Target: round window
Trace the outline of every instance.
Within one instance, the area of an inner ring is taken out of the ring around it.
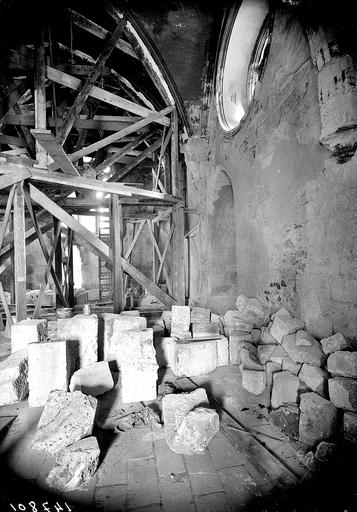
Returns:
[[[217,77],[217,104],[220,123],[225,131],[231,131],[239,126],[247,111],[250,102],[263,73],[270,42],[270,28],[267,22],[269,9],[267,0],[243,0],[239,8],[235,7],[230,12],[226,20],[218,62]]]

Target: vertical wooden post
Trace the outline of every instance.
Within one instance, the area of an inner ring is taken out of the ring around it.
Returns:
[[[55,273],[58,279],[60,285],[62,288],[62,244],[61,235],[60,233],[55,249]],[[57,288],[56,290],[56,307],[62,306],[62,301],[59,294]],[[53,217],[54,225],[54,232],[56,232],[58,228],[58,223],[61,223],[60,222],[57,218]]]
[[[74,307],[74,287],[73,264],[73,236],[74,234],[72,230],[68,228],[68,260],[67,264],[68,272],[68,302],[70,307]]]
[[[175,227],[173,235],[172,252],[172,265],[173,295],[176,300],[178,305],[185,305],[185,280],[184,247],[184,205],[175,209],[172,215],[172,221]],[[172,114],[172,122],[173,130],[171,144],[171,172],[172,194],[183,199],[183,185],[182,172],[179,163],[179,143],[178,120],[177,112],[175,109]]]
[[[25,232],[25,215],[23,182],[19,182],[16,186],[14,198],[14,262],[15,266],[14,273],[15,297],[16,303],[16,319],[18,322],[27,318],[26,303],[26,265]]]
[[[35,129],[46,129],[46,92],[45,88],[46,72],[45,51],[44,40],[44,31],[42,30],[39,39],[35,42],[34,55],[35,66],[34,79],[34,89],[35,111]],[[47,153],[43,147],[36,141],[36,158],[38,161],[38,167],[45,168],[47,167]]]
[[[122,242],[123,220],[122,205],[119,205],[119,200],[118,195],[114,194],[112,196],[112,227],[111,231],[113,267],[112,273],[113,287],[113,313],[120,313],[123,309],[123,272],[121,263],[122,249]]]

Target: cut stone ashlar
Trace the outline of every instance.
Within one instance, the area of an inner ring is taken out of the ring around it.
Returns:
[[[58,319],[57,324],[57,337],[60,339],[64,339],[69,341],[71,346],[70,350],[73,354],[76,350],[78,354],[76,367],[82,368],[97,361],[98,359],[98,318],[96,314],[88,315],[79,314],[71,318],[62,319]]]
[[[327,369],[332,375],[345,377],[357,379],[357,352],[337,351],[329,355],[327,362]]]
[[[190,327],[191,320],[190,311],[190,306],[179,306],[173,305],[171,312],[171,332],[185,332],[189,331]]]
[[[44,341],[47,337],[47,319],[26,319],[16,323],[11,326],[11,353],[15,352],[19,350],[27,349],[29,343]]]
[[[208,374],[217,368],[217,344],[216,340],[210,340],[208,341],[198,341],[177,343],[176,348],[176,359],[172,370],[176,377],[188,377]]]
[[[115,346],[118,342],[117,339],[121,337],[122,333],[132,331],[145,330],[147,327],[147,322],[146,318],[135,315],[126,315],[110,313],[103,313],[104,335],[103,334],[104,342],[103,351],[104,355],[103,359],[107,361],[115,360],[116,356]]]
[[[103,394],[114,387],[114,381],[107,361],[102,361],[100,362],[94,363],[76,371],[71,378],[69,388],[71,392],[76,391],[80,391],[85,394],[90,395],[95,397]]]

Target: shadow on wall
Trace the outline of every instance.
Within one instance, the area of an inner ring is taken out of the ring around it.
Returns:
[[[236,247],[236,229],[234,207],[234,199],[232,185],[229,176],[223,169],[219,170],[215,181],[212,198],[212,209],[209,218],[209,234],[210,246],[209,269],[209,296],[208,300],[209,306],[212,310],[218,313],[224,313],[228,309],[235,308],[235,302],[237,295],[237,270]]]

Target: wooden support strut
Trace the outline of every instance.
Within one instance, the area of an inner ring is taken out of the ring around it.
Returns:
[[[111,214],[112,222],[111,229],[112,249],[113,267],[112,271],[113,281],[113,313],[120,313],[123,309],[123,272],[121,263],[122,251],[122,241],[123,217],[122,206],[119,205],[118,196],[114,195],[112,197],[112,210]]]
[[[14,276],[15,290],[16,312],[16,320],[18,322],[27,318],[26,303],[26,264],[25,241],[25,218],[24,195],[24,185],[23,182],[16,184],[14,199],[14,255],[15,263]]]
[[[34,90],[35,110],[35,129],[46,130],[46,90],[45,85],[46,79],[45,68],[46,70],[44,37],[44,32],[42,28],[41,33],[40,40],[35,43],[35,56]],[[37,140],[36,145],[36,157],[39,167],[46,168],[47,164],[47,154],[45,149]]]

